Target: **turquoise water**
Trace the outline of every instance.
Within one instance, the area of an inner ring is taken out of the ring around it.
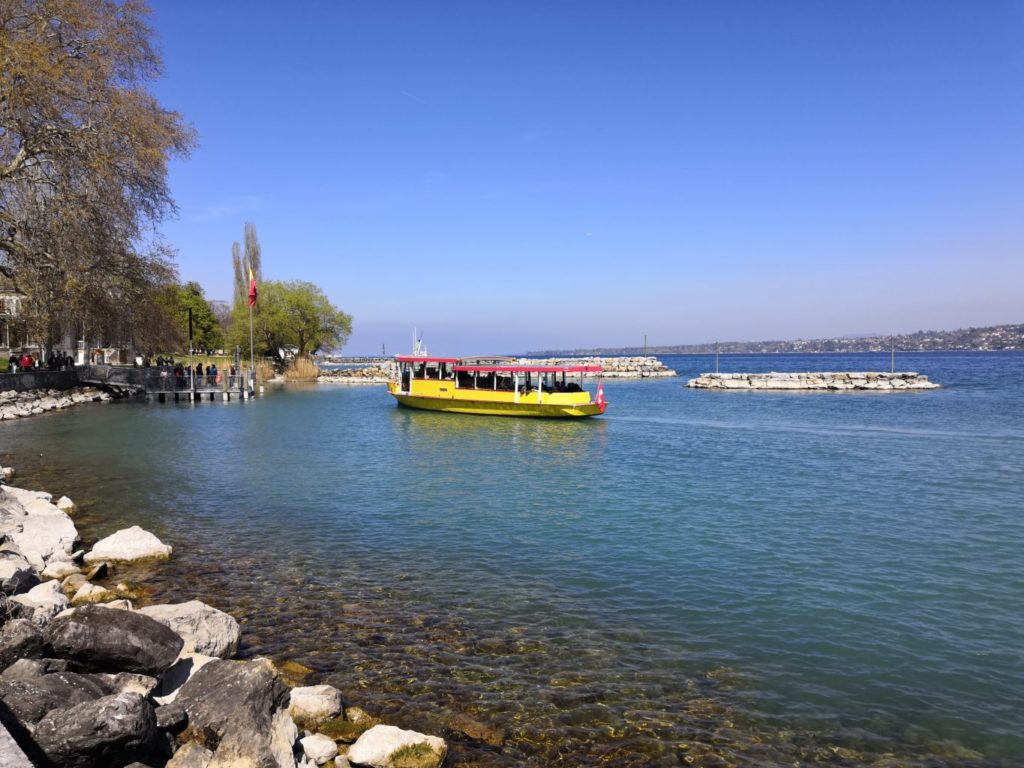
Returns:
[[[713,365],[711,357],[663,358],[683,376],[665,381],[605,381],[609,410],[603,419],[567,422],[480,418],[398,410],[381,387],[324,386],[274,391],[256,402],[187,405],[116,403],[0,424],[0,463],[16,465],[22,484],[71,495],[85,510],[79,526],[90,541],[127,524],[140,523],[176,546],[175,558],[147,575],[157,599],[205,598],[243,619],[246,653],[298,659],[344,690],[349,699],[405,725],[447,734],[452,741],[452,765],[1017,765],[1024,749],[1024,354],[904,354],[896,367],[921,371],[947,387],[920,393],[766,393],[694,391],[680,385]],[[723,356],[722,371],[888,369],[888,355]],[[505,730],[503,747],[488,747],[445,729],[456,712]]]

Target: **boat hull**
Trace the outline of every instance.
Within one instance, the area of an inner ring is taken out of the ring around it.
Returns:
[[[391,393],[399,404],[410,408],[440,412],[500,416],[544,418],[581,418],[599,415],[604,411],[597,403],[565,403],[505,402],[465,399],[447,399],[404,394],[392,391]]]

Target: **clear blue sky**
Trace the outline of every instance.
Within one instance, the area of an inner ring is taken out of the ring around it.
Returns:
[[[153,20],[165,60],[165,76],[152,87],[163,105],[181,112],[199,130],[200,149],[172,167],[171,184],[181,216],[163,227],[185,280],[198,280],[212,299],[231,297],[231,246],[249,220],[259,229],[265,278],[311,280],[356,320],[347,353],[406,352],[416,325],[433,353],[463,354],[599,346],[656,344],[810,337],[1024,322],[1024,1],[695,2],[675,1],[222,2],[155,0]]]

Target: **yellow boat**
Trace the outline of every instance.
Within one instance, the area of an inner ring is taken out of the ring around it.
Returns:
[[[607,407],[600,382],[594,400],[583,387],[583,375],[590,373],[599,373],[603,367],[596,365],[562,366],[542,366],[521,364],[512,358],[449,358],[397,355],[398,379],[388,383],[388,390],[402,406],[435,411],[487,415],[560,418],[602,415]]]

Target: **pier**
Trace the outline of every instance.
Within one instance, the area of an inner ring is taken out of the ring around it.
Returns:
[[[703,373],[687,382],[689,388],[736,390],[803,390],[826,391],[850,391],[854,390],[877,391],[929,390],[939,388],[939,384],[929,381],[927,376],[914,372],[811,372],[789,373],[770,372],[766,373]]]
[[[220,374],[214,376],[198,375],[188,370],[181,376],[176,376],[169,366],[158,368],[132,368],[104,365],[77,366],[76,371],[79,382],[105,388],[125,396],[154,397],[160,402],[173,401],[189,401],[247,399],[253,397],[256,392],[256,383],[251,371],[244,370],[236,375]]]

